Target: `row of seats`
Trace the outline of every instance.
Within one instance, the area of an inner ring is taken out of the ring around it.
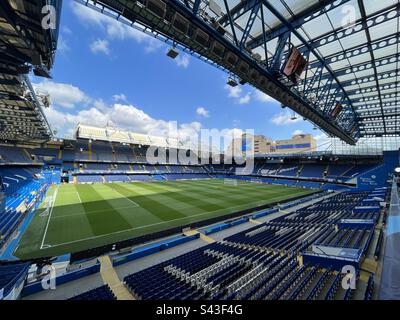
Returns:
[[[11,291],[19,282],[24,281],[28,272],[31,263],[14,263],[12,264],[3,264],[5,265],[0,264],[0,300],[7,296]]]
[[[41,182],[34,181],[30,181],[14,194],[7,196],[5,203],[5,209],[0,211],[0,247],[5,243],[12,234],[16,228],[24,218],[26,213],[30,206],[33,200],[37,197],[45,193],[47,186],[42,184]]]
[[[45,193],[49,185],[60,179],[60,171],[40,171],[35,167],[25,166],[27,167],[2,167],[0,170],[4,186],[5,197],[4,206],[0,210],[0,248],[4,245],[25,217],[31,208],[36,199],[42,197]],[[4,182],[6,181],[10,181],[10,183]]]
[[[39,168],[27,166],[25,167],[20,167],[8,166],[6,167],[0,167],[0,175],[2,179],[6,195],[11,195],[15,193],[19,190],[25,185],[33,179],[35,174],[39,174],[42,170]]]
[[[267,176],[273,176],[297,178],[308,178],[342,180],[346,180],[352,178],[377,166],[378,165],[363,165],[341,164],[273,164],[256,162],[253,172],[254,175]],[[231,165],[210,165],[210,171],[214,173],[234,173],[235,167]]]
[[[161,165],[139,164],[122,164],[94,163],[84,163],[78,165],[80,166],[73,170],[78,173],[100,173],[104,174],[115,173],[119,173],[123,174],[132,171],[144,172],[159,173],[172,173],[176,174],[191,173],[207,173],[203,166],[193,166]]]

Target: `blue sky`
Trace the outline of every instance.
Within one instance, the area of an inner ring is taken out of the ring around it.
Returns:
[[[181,53],[177,60],[172,60],[166,56],[167,45],[142,33],[71,1],[65,1],[63,9],[59,45],[52,80],[32,77],[32,81],[38,89],[43,89],[50,93],[54,105],[45,112],[53,128],[57,130],[60,137],[69,136],[78,122],[102,126],[107,124],[144,133],[161,134],[169,121],[177,121],[182,135],[192,135],[202,128],[231,129],[254,129],[256,134],[263,134],[274,139],[288,138],[295,132],[313,133],[318,135],[320,131],[313,131],[311,124],[300,119],[291,122],[291,112],[287,109],[283,110],[277,102],[247,85],[231,88],[226,86],[227,75],[222,71],[194,57]]]

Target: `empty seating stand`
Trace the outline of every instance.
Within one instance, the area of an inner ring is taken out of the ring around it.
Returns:
[[[0,169],[0,175],[4,177],[9,177],[10,182],[6,184],[5,191],[6,196],[4,210],[0,211],[0,248],[4,245],[25,217],[27,213],[35,201],[43,195],[47,189],[47,187],[52,181],[53,175],[42,172],[39,169],[28,166],[18,167],[7,167]],[[41,179],[34,176],[38,174],[41,173]]]
[[[238,299],[262,299],[275,300],[282,299],[317,300],[350,299],[354,298],[354,290],[342,290],[341,283],[343,276],[339,271],[330,266],[314,265],[300,265],[297,256],[314,243],[345,248],[359,248],[364,252],[369,245],[372,233],[370,229],[362,229],[342,228],[335,232],[335,225],[342,219],[369,219],[373,217],[372,212],[354,213],[353,209],[361,204],[369,192],[344,192],[293,212],[284,214],[277,218],[228,237],[222,240],[127,276],[124,281],[132,293],[139,299],[221,299],[225,300]],[[366,300],[370,297],[374,279],[370,278],[365,293]]]

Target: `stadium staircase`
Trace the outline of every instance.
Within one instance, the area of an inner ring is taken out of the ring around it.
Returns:
[[[250,222],[257,225],[261,224],[263,223],[259,221],[254,219],[249,219],[249,223]]]
[[[26,154],[27,158],[28,159],[32,159],[31,161],[35,164],[37,163],[37,161],[35,157],[33,160],[31,155],[24,147],[23,149],[22,149],[25,154]]]
[[[118,276],[113,267],[109,256],[103,256],[99,258],[101,264],[100,273],[103,280],[106,285],[108,285],[111,290],[114,294],[117,300],[135,300],[134,296],[127,289],[121,281]]]
[[[296,176],[297,178],[301,176],[301,173],[304,167],[304,165],[300,165],[302,166],[300,167]]]
[[[112,159],[113,161],[117,161],[118,158],[117,155],[116,151],[113,144],[111,143],[110,143],[112,151]]]
[[[326,168],[323,173],[324,177],[326,177],[330,174],[329,173],[330,168],[329,163],[326,167]]]
[[[89,160],[93,160],[92,158],[93,154],[92,149],[92,143],[89,143],[88,146],[88,158]]]
[[[356,166],[352,166],[349,168],[344,172],[339,176],[341,177],[346,177],[347,173],[352,171],[355,167]]]
[[[199,234],[201,239],[208,243],[213,243],[217,241],[212,238],[197,230],[188,230],[190,231],[185,231],[183,234],[186,236],[192,236],[198,234]]]

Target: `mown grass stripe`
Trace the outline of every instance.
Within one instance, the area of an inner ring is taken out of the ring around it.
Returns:
[[[217,196],[207,193],[208,197],[201,197],[201,194],[199,192],[191,191],[191,187],[187,186],[182,192],[178,193],[175,192],[171,193],[166,193],[165,196],[166,196],[180,202],[189,204],[193,207],[199,208],[205,211],[210,210],[210,207],[213,207],[217,209],[226,207],[226,200],[221,200],[221,198]],[[162,192],[167,190],[165,186],[157,185],[153,185],[152,188],[156,188]],[[145,188],[149,188],[151,186],[142,186]]]
[[[110,204],[105,200],[101,196],[96,190],[95,188],[90,185],[77,185],[77,189],[80,194],[82,200],[82,204],[85,209],[91,213],[87,213],[87,217],[92,228],[94,235],[99,235],[117,231],[117,230],[126,229],[130,228],[130,223],[124,218],[121,215],[118,211],[114,210]],[[106,211],[96,212],[96,208],[97,210],[101,209]]]
[[[159,219],[163,221],[167,221],[171,219],[175,219],[185,217],[185,215],[177,211],[173,211],[168,207],[158,201],[154,200],[154,197],[141,195],[136,189],[136,191],[130,188],[128,188],[120,184],[112,184],[111,187],[127,197],[132,199],[141,206],[143,206],[151,208],[151,214],[155,216]]]

